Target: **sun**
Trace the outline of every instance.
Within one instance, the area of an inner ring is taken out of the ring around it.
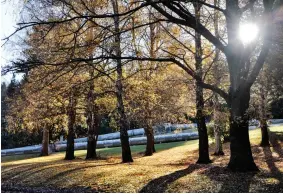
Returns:
[[[256,24],[251,23],[248,23],[240,25],[239,32],[239,37],[241,41],[245,44],[249,43],[253,41],[257,38],[258,32],[259,30]]]

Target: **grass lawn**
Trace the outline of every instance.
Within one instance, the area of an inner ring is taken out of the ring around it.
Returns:
[[[169,143],[155,144],[155,149],[156,147],[157,152],[160,151],[166,150],[171,148],[181,146],[195,144],[199,141],[197,140],[193,140],[189,141],[173,142]],[[113,147],[111,148],[106,148],[98,149],[97,151],[97,155],[101,158],[113,157],[117,157],[121,155],[121,148],[119,147]],[[38,152],[35,154],[13,155],[9,156],[2,156],[1,159],[1,163],[5,163],[8,162],[21,160],[26,159],[35,158],[39,156]],[[138,145],[136,146],[131,146],[132,155],[135,156],[141,155],[145,152],[146,145]],[[81,158],[85,158],[86,154],[86,150],[76,150],[75,153],[76,157]],[[56,152],[51,155],[53,156],[59,156],[63,159],[65,155],[65,151],[61,152]]]
[[[35,154],[27,154],[15,155],[1,156],[1,163],[9,162],[14,161],[26,159],[38,157],[40,155],[37,153]]]
[[[91,161],[84,161],[86,150],[75,151],[77,159],[70,161],[63,161],[64,153],[58,153],[45,157],[39,157],[27,159],[19,158],[9,159],[2,157],[1,169],[2,191],[6,191],[39,192],[68,192],[72,191],[79,192],[283,192],[283,126],[277,127],[271,127],[270,132],[272,147],[264,148],[259,147],[260,137],[260,129],[250,131],[250,136],[253,154],[256,164],[260,168],[260,172],[256,173],[234,173],[227,170],[226,166],[229,160],[229,143],[224,144],[224,148],[225,156],[220,157],[210,156],[214,163],[206,165],[195,164],[197,157],[198,140],[160,144],[156,144],[157,153],[149,157],[143,157],[142,153],[146,146],[131,146],[134,158],[134,163],[126,164],[122,164],[120,157],[121,148],[106,148],[97,150],[102,159]],[[213,143],[210,147],[210,153],[213,154]]]

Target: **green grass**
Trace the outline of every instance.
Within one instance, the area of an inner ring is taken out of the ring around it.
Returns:
[[[167,143],[159,143],[155,144],[156,152],[161,151],[180,146],[189,145],[194,144],[198,142],[198,140],[192,140],[188,141],[173,142]],[[105,148],[97,149],[97,154],[101,157],[120,156],[121,154],[121,148],[119,147],[113,147],[111,148]],[[3,156],[1,158],[1,162],[3,163],[13,161],[21,160],[38,157],[40,155],[38,154],[23,154],[25,155],[21,155]],[[146,147],[146,145],[138,145],[134,146],[131,146],[131,150],[133,155],[137,155],[144,152]],[[259,143],[261,134],[259,133],[258,129],[256,129],[250,131],[250,138],[252,139],[256,139]],[[83,158],[86,156],[86,150],[79,150],[75,151],[75,156]],[[277,127],[272,127],[271,130],[275,132],[281,129],[283,127],[281,126],[275,126]],[[61,155],[65,153],[65,151],[64,151],[57,153],[53,153],[52,155],[58,154],[62,154]],[[210,138],[210,142],[214,141]]]
[[[37,154],[27,154],[15,155],[5,156],[1,156],[1,162],[7,162],[21,160],[32,158],[37,157],[39,156],[38,152]]]
[[[189,141],[174,142],[166,143],[161,143],[155,144],[156,151],[161,151],[175,147],[187,145],[190,145],[195,143],[199,140],[193,140]],[[97,149],[97,154],[101,157],[111,157],[120,156],[121,154],[121,148],[119,147],[114,147],[110,148],[105,148]],[[1,160],[2,163],[14,161],[21,160],[38,157],[40,155],[38,154],[24,154],[22,155],[3,156],[2,155]],[[133,155],[137,155],[144,152],[146,147],[146,145],[138,145],[134,146],[131,146],[131,151]],[[84,158],[86,155],[86,150],[76,150],[75,152],[75,156],[78,157]],[[65,153],[65,151],[64,151],[57,153],[53,153],[52,155],[60,154],[61,155]]]
[[[199,140],[193,140],[189,141],[173,142],[167,143],[163,143],[155,144],[156,151],[161,151],[176,147],[180,146],[189,145],[196,143]],[[97,150],[97,154],[102,157],[109,156],[114,157],[112,156],[117,156],[121,155],[121,148],[119,147],[114,147],[112,148],[105,148],[99,149]],[[136,154],[144,153],[145,149],[146,149],[146,145],[134,145],[136,146],[131,146],[131,151],[133,155],[138,155]],[[77,150],[79,151],[75,151],[75,155],[81,157],[85,157],[86,155],[86,150]]]

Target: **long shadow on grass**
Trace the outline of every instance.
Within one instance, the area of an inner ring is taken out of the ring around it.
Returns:
[[[13,182],[16,184],[34,176],[36,177],[37,174],[41,173],[46,172],[47,178],[47,180],[43,178],[42,180],[47,182],[52,181],[56,179],[60,179],[60,177],[62,177],[73,172],[88,168],[95,167],[97,167],[109,165],[116,165],[120,163],[108,163],[99,165],[97,164],[85,163],[84,162],[82,167],[78,167],[77,161],[73,164],[69,161],[65,161],[63,160],[59,162],[61,163],[57,163],[53,161],[48,162],[44,163],[35,164],[29,163],[24,165],[16,166],[17,170],[13,169],[13,167],[12,167],[8,170],[5,171],[5,175],[2,174],[2,181],[5,182]],[[69,166],[69,169],[65,171],[59,173],[49,178],[48,173],[49,171],[53,171],[53,169],[60,168],[60,166]]]
[[[264,173],[260,176],[263,178],[265,178],[265,180],[269,180],[272,178],[276,180],[276,182],[266,183],[267,182],[261,183],[264,185],[260,188],[259,188],[257,192],[264,192],[262,191],[269,192],[276,192],[280,193],[283,192],[283,173],[276,167],[275,162],[280,162],[280,160],[273,157],[272,154],[270,147],[265,147],[263,148],[265,160],[267,164],[269,169],[270,169],[270,173]]]
[[[280,144],[281,141],[282,143],[283,139],[283,132],[275,132],[269,131],[270,140],[270,144],[271,143],[274,150],[282,159],[283,157],[283,150]]]
[[[234,172],[230,171],[227,167],[214,166],[201,173],[207,176],[216,182],[217,191],[213,191],[215,192],[224,193],[231,193],[229,192],[235,193],[242,192],[246,193],[249,192],[250,186],[254,177],[256,173],[254,172]]]
[[[277,161],[278,163],[282,162],[283,154],[283,150],[281,146],[280,141],[282,142],[283,138],[283,133],[281,132],[273,132],[269,131],[270,137],[270,142],[275,153],[277,153],[279,157],[278,159],[273,157],[271,148],[269,147],[264,147],[263,149],[265,162],[267,163],[269,170],[270,168],[270,173],[266,173],[266,172],[261,173],[260,177],[264,179],[264,180],[261,187],[257,189],[257,192],[271,192],[282,193],[283,191],[283,172],[280,171],[275,164]],[[273,178],[273,183],[272,181],[268,183],[268,180],[272,180]]]
[[[195,170],[201,168],[202,165],[194,164],[193,164],[188,167],[188,168],[180,170],[164,176],[162,176],[158,178],[151,181],[140,190],[141,193],[159,193],[166,192],[168,186],[172,183],[178,179],[187,175],[191,173]]]
[[[208,167],[208,168],[198,176],[204,175],[215,181],[215,189],[213,192],[227,193],[231,192],[235,193],[240,192],[249,192],[250,185],[256,173],[252,172],[246,173],[242,173],[232,172],[225,167],[214,166]],[[141,192],[156,193],[166,192],[169,185],[178,179],[187,175],[193,172],[193,171],[202,167],[201,165],[193,164],[186,169],[180,170],[170,174],[158,178],[151,181],[139,191]],[[201,182],[198,184],[203,184],[203,187],[205,190],[207,186],[205,182]],[[211,192],[211,188],[207,188],[209,190],[205,192]]]
[[[45,181],[50,182],[52,181],[53,182],[57,180],[60,180],[61,178],[66,176],[72,173],[76,173],[74,172],[82,170],[84,169],[96,167],[109,166],[121,164],[122,163],[109,163],[109,164],[93,165],[85,165],[81,167],[75,167],[59,173],[53,176],[52,176]]]
[[[213,167],[204,173],[213,180],[217,181],[217,184],[221,184],[221,188],[218,192],[222,193],[223,192],[249,192],[251,184],[256,173],[251,172],[245,173],[235,173],[231,172],[225,168],[219,167]],[[258,181],[254,183],[260,186],[254,188],[252,189],[256,189],[256,192],[283,192],[283,176],[281,171],[276,167],[275,162],[281,161],[272,156],[272,152],[269,146],[262,149],[264,153],[264,158],[271,172],[272,173],[260,172],[257,176],[261,178],[266,179],[274,178],[278,181],[275,183],[268,184],[264,182],[259,183]],[[279,156],[281,159],[283,156],[283,151],[281,146],[280,141],[282,142],[283,138],[283,132],[270,132],[270,141],[272,145],[273,149]],[[261,152],[257,146],[253,146],[253,152]],[[260,159],[263,160],[263,158]]]
[[[36,164],[32,163],[28,163],[19,165],[15,165],[15,168],[13,165],[9,166],[9,169],[4,171],[4,173],[2,173],[2,181],[5,181],[6,179],[10,180],[11,179],[16,180],[17,178],[21,178],[24,176],[29,176],[30,174],[34,174],[35,172],[47,169],[52,167],[58,166],[56,167],[66,165],[65,163],[57,163],[56,165],[56,162],[52,161],[53,162],[40,163]],[[32,171],[37,168],[41,168],[38,170]],[[47,167],[50,165],[52,165],[51,167]],[[55,166],[54,165],[55,163]]]
[[[76,185],[71,188],[60,188],[52,186],[31,186],[21,185],[5,184],[1,184],[1,192],[4,193],[93,193],[104,192],[104,191],[99,189],[99,190],[95,188],[94,189],[89,187],[84,187]]]
[[[50,162],[43,164],[39,165],[41,166],[36,166],[36,168],[28,168],[20,172],[16,173],[12,173],[6,181],[1,186],[5,189],[1,189],[6,192],[66,192],[98,192],[95,188],[94,190],[88,187],[84,187],[80,188],[80,186],[74,185],[69,189],[62,188],[54,186],[52,183],[59,181],[68,175],[84,169],[103,166],[116,165],[121,163],[108,163],[99,165],[84,163],[82,167],[75,166],[78,164],[71,164],[70,169],[64,171],[56,174],[53,176],[48,175],[48,172],[53,170],[61,166],[66,165],[69,163],[63,162],[54,166],[54,162]],[[27,185],[22,185],[23,181],[29,178],[30,179],[36,178],[38,174],[42,174],[40,181],[33,181],[37,184]],[[104,192],[101,189],[99,192]],[[41,169],[35,169],[39,167]]]

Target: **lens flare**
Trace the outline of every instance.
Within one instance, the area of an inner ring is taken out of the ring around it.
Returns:
[[[259,30],[256,24],[248,23],[240,25],[239,33],[239,37],[241,41],[245,44],[249,43],[253,41],[257,38],[258,32]]]

